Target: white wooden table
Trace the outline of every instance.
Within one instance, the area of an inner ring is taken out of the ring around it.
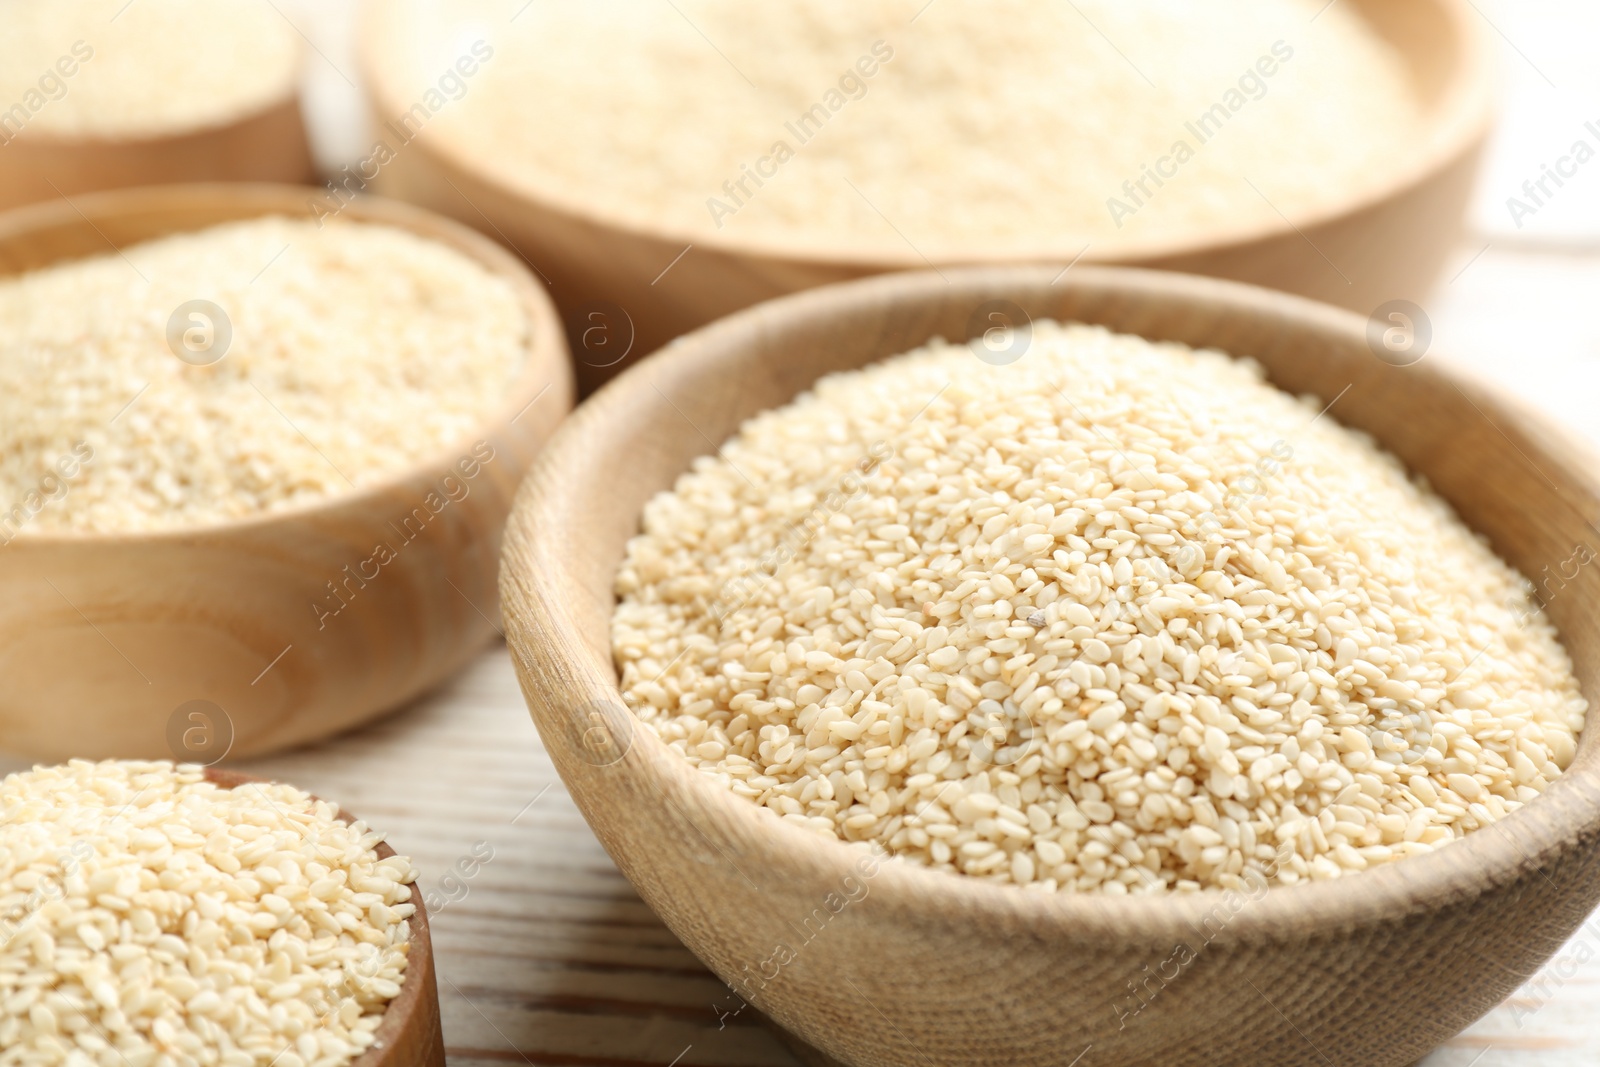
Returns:
[[[553,770],[527,715],[504,646],[497,644],[443,690],[377,725],[315,748],[250,763],[240,769],[287,780],[340,802],[390,833],[391,844],[417,861],[423,886],[448,902],[433,917],[446,1043],[452,1065],[777,1065],[797,1062],[747,1014],[720,1022],[728,993],[643,905],[588,831]],[[1583,120],[1600,120],[1600,65],[1593,56],[1600,20],[1589,0],[1474,0],[1503,46],[1509,105],[1469,236],[1426,309],[1436,330],[1432,355],[1467,363],[1600,442],[1600,160],[1518,229],[1504,200],[1583,135]],[[1600,1062],[1600,925],[1571,940],[1539,979],[1422,1062],[1428,1067],[1575,1067]],[[349,54],[348,0],[294,16],[324,56],[310,68],[319,154],[331,166],[360,154],[359,103],[341,88],[357,69]],[[491,849],[493,856],[469,879],[448,880],[456,862]]]

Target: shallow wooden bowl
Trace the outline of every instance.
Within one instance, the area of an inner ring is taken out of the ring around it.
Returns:
[[[297,183],[314,179],[314,169],[296,83],[288,96],[221,123],[169,133],[132,138],[82,138],[55,136],[26,129],[0,148],[0,209],[101,190],[181,182],[242,181]]]
[[[1600,730],[1587,730],[1570,770],[1543,795],[1503,821],[1436,852],[1330,882],[1264,890],[1255,901],[1219,891],[1164,896],[1042,895],[894,862],[858,869],[860,851],[789,826],[697,773],[622,707],[608,641],[613,578],[646,501],[758,411],[788,401],[824,373],[856,367],[938,338],[973,338],[989,323],[973,313],[989,300],[1010,300],[1034,319],[1069,320],[1256,357],[1282,389],[1336,401],[1328,415],[1372,434],[1423,475],[1525,575],[1554,574],[1580,544],[1600,548],[1600,468],[1547,424],[1430,356],[1405,367],[1375,357],[1363,317],[1284,294],[1195,276],[1084,267],[1052,286],[1053,268],[975,268],[873,278],[795,295],[749,309],[686,337],[605,387],[554,437],[519,494],[507,529],[501,589],[509,644],[540,735],[581,810],[622,871],[679,937],[753,1005],[805,1041],[849,1065],[1064,1066],[1092,1045],[1084,1063],[1190,1067],[1408,1063],[1495,1005],[1552,954],[1600,900]],[[1600,568],[1586,567],[1545,597],[1591,701],[1600,695]]]
[[[473,437],[370,488],[247,519],[150,533],[110,534],[40,533],[25,527],[0,554],[0,748],[38,758],[167,757],[211,762],[229,751],[235,759],[321,738],[394,708],[444,679],[468,660],[497,631],[495,579],[501,531],[513,493],[533,455],[571,404],[571,378],[559,323],[541,288],[515,256],[471,231],[411,206],[365,199],[346,208],[345,218],[397,226],[454,248],[510,282],[521,295],[529,323],[528,364],[497,410]],[[306,218],[313,189],[290,186],[198,185],[106,192],[0,215],[0,275],[236,219],[273,214]],[[449,475],[468,490],[423,522],[412,515]],[[383,542],[396,554],[367,581],[355,570]],[[479,440],[494,452],[470,479],[458,467]],[[334,605],[331,582],[347,605],[330,618],[313,607]]]
[[[430,936],[422,890],[418,884],[412,884],[410,899],[416,910],[409,921],[410,938],[406,969],[399,993],[387,1006],[371,1047],[351,1062],[350,1067],[443,1067],[445,1060],[437,985]],[[230,789],[266,781],[259,777],[209,766],[205,772],[208,780],[223,788]],[[384,841],[375,850],[380,859],[395,855],[394,850]],[[355,816],[341,807],[338,816],[348,824],[357,821]]]
[[[1391,299],[1421,300],[1456,242],[1492,116],[1492,82],[1484,22],[1468,0],[1352,0],[1362,15],[1401,55],[1425,104],[1425,134],[1386,171],[1356,185],[1343,204],[1258,225],[1226,224],[1204,233],[1162,237],[1082,239],[1070,234],[1042,236],[1036,249],[1022,254],[978,247],[946,256],[934,253],[935,265],[1029,261],[1127,264],[1208,274],[1274,287],[1369,313]],[[677,335],[751,304],[813,286],[891,270],[925,269],[929,260],[892,235],[871,252],[818,251],[813,233],[804,247],[714,230],[692,232],[642,226],[616,206],[514,187],[494,177],[484,165],[424,126],[377,175],[382,192],[438,210],[515,245],[546,275],[569,327],[580,387],[585,393]],[[363,67],[378,119],[393,120],[415,105],[418,88],[398,77],[376,44],[383,5],[368,0]],[[627,358],[613,363],[626,339],[633,344]]]

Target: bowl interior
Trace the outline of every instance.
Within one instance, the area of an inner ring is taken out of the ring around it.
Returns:
[[[314,222],[332,213],[349,221],[387,225],[448,246],[514,287],[527,319],[527,358],[498,409],[484,414],[480,430],[513,423],[542,397],[546,405],[522,426],[540,440],[549,432],[550,412],[565,412],[571,405],[571,374],[559,319],[549,298],[515,254],[460,224],[408,204],[366,197],[340,202],[324,189],[264,183],[199,183],[112,190],[20,208],[0,215],[0,279],[82,258],[117,252],[146,241],[244,219],[273,216]],[[231,529],[276,522],[295,515],[357,506],[421,478],[425,481],[447,471],[464,450],[459,441],[418,462],[354,489],[319,499],[224,521],[139,533],[137,538],[186,537],[201,529]],[[105,540],[130,536],[125,534],[65,531],[45,533],[28,530],[21,535],[33,542]],[[517,458],[522,465],[531,460],[534,444],[529,444]]]
[[[678,341],[607,386],[557,436],[521,493],[508,534],[506,574],[508,637],[522,661],[529,698],[542,730],[582,733],[579,700],[615,699],[617,679],[608,644],[613,578],[645,502],[758,411],[786,402],[827,372],[855,368],[939,337],[964,340],[981,332],[974,311],[988,300],[1011,301],[1031,318],[1076,321],[1256,358],[1280,389],[1324,398],[1329,416],[1372,435],[1428,481],[1503,557],[1542,585],[1541,593],[1591,700],[1600,689],[1600,625],[1586,608],[1600,591],[1600,568],[1571,565],[1576,547],[1599,548],[1600,485],[1585,452],[1537,417],[1493,396],[1434,354],[1411,366],[1393,366],[1375,357],[1359,316],[1265,290],[1189,276],[1109,268],[1083,268],[1054,285],[1051,268],[977,268],[887,276],[806,292],[747,310]],[[1329,917],[1456,892],[1480,873],[1491,881],[1600,820],[1596,798],[1597,731],[1590,730],[1566,775],[1525,810],[1446,849],[1359,875],[1362,894],[1319,882],[1274,891],[1239,926],[1275,927],[1311,910]],[[647,730],[633,730],[629,768],[693,803],[774,842],[762,850],[775,862],[845,867],[847,849],[758,816],[758,809],[701,779]],[[1192,909],[1178,897],[1097,899],[1067,894],[1051,900],[919,869],[905,872],[906,884],[980,905],[1044,916],[1178,918]],[[562,767],[575,794],[617,787]],[[517,604],[538,603],[544,632],[536,634],[517,616]]]
[[[1294,223],[1274,218],[1138,236],[1100,236],[1091,243],[1090,262],[1133,262],[1179,256],[1215,246],[1232,246],[1312,227],[1372,206],[1411,187],[1468,152],[1486,133],[1492,114],[1492,77],[1484,30],[1469,0],[1350,0],[1359,17],[1399,57],[1422,107],[1422,127],[1406,154],[1356,180],[1333,201],[1303,205],[1292,211]],[[1082,236],[1053,233],[1030,242],[980,243],[942,241],[937,234],[920,234],[913,249],[902,236],[813,232],[801,226],[783,232],[691,229],[668,225],[634,205],[596,201],[539,181],[537,175],[508,172],[445,124],[421,139],[421,145],[506,196],[608,228],[666,242],[675,248],[687,245],[868,270],[921,269],[931,263],[993,263],[1071,260],[1085,252]],[[362,35],[362,64],[382,117],[400,116],[415,103],[416,86],[401,83],[396,65],[385,61],[397,38],[376,0],[367,0]]]

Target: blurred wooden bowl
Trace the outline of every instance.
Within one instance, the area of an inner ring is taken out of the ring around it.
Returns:
[[[1409,1063],[1501,1001],[1562,945],[1600,900],[1600,729],[1585,730],[1574,763],[1545,793],[1507,818],[1435,852],[1339,879],[1241,894],[1219,891],[1162,895],[1042,894],[886,860],[792,826],[702,775],[624,709],[610,650],[613,580],[646,502],[758,412],[787,402],[824,374],[858,367],[938,338],[973,339],[988,323],[973,314],[989,300],[1011,301],[1030,317],[1073,321],[1257,358],[1279,388],[1338,402],[1330,416],[1374,436],[1429,482],[1524,575],[1571,558],[1574,545],[1600,546],[1600,465],[1537,416],[1432,357],[1406,367],[1378,358],[1362,317],[1276,292],[1191,276],[1091,266],[1052,283],[1056,268],[972,268],[879,277],[801,293],[749,309],[688,336],[608,384],[557,433],[518,496],[506,534],[502,591],[508,643],[541,737],[577,804],[621,870],[679,938],[752,1005],[822,1052],[853,1066],[1038,1067],[1083,1062],[1194,1067]],[[1600,568],[1584,568],[1547,604],[1591,702],[1600,694]],[[1128,1020],[1116,1011],[1137,989],[1144,1008]],[[1178,945],[1189,944],[1195,958],[1173,965]]]
[[[351,1061],[350,1067],[444,1067],[445,1059],[436,976],[426,912],[420,885],[412,884],[410,898],[416,909],[409,920],[410,936],[406,968],[399,995],[387,1004],[372,1047]],[[231,789],[267,780],[255,776],[209,766],[205,772],[207,779],[222,788]],[[380,859],[395,855],[395,850],[383,841],[375,850]],[[341,807],[338,816],[348,824],[357,821],[356,816]]]
[[[1426,135],[1384,174],[1351,190],[1348,202],[1327,210],[1171,237],[1095,238],[1090,245],[1070,233],[1046,239],[1026,254],[973,248],[965,254],[935,257],[935,266],[1002,262],[1113,263],[1203,273],[1286,290],[1368,314],[1390,299],[1423,299],[1457,240],[1493,114],[1491,65],[1484,23],[1468,0],[1351,0],[1364,19],[1399,52],[1423,101]],[[377,176],[382,192],[444,213],[514,245],[544,273],[567,323],[581,392],[585,393],[674,337],[751,304],[802,289],[875,273],[929,266],[919,253],[896,240],[869,254],[819,251],[812,233],[805,248],[748,237],[729,231],[643,228],[613,205],[511,186],[478,161],[422,127]],[[378,119],[390,121],[412,107],[417,86],[404,84],[376,45],[383,6],[368,0],[363,68]],[[632,346],[625,361],[617,356],[629,340]]]
[[[498,409],[471,438],[378,484],[309,504],[224,523],[129,534],[20,532],[0,553],[0,748],[38,758],[168,757],[209,762],[217,745],[237,758],[304,743],[344,730],[410,700],[455,672],[497,632],[495,580],[501,529],[514,491],[534,454],[571,404],[571,379],[561,327],[546,296],[516,257],[472,231],[408,205],[363,198],[345,208],[345,218],[394,226],[451,247],[509,282],[521,296],[529,327],[528,363]],[[0,216],[0,274],[11,274],[225,221],[265,215],[311,217],[309,187],[236,185],[175,186],[108,192],[25,208]],[[375,577],[350,588],[346,606],[321,626],[313,607],[350,579],[345,570],[372,555],[448,476],[468,489],[424,523]],[[459,466],[478,440],[494,455],[469,478]]]
[[[0,209],[103,190],[185,182],[236,181],[299,183],[314,180],[314,168],[296,83],[288,95],[261,108],[217,124],[153,136],[117,138],[59,136],[26,129],[0,146]]]

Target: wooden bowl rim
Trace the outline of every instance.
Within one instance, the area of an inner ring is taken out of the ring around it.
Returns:
[[[158,130],[143,134],[108,135],[97,133],[81,136],[49,131],[29,133],[26,128],[12,139],[14,143],[22,145],[24,150],[33,148],[54,150],[113,151],[134,148],[158,151],[192,140],[197,140],[224,133],[262,119],[277,111],[292,108],[298,112],[301,104],[301,87],[306,71],[307,49],[299,34],[293,33],[288,36],[294,49],[293,74],[281,93],[264,99],[244,110],[216,117],[199,124]]]
[[[498,243],[453,220],[402,201],[363,195],[347,203],[338,216],[354,222],[384,224],[447,246],[512,285],[527,318],[526,355],[522,369],[506,389],[507,400],[482,417],[474,434],[369,484],[297,504],[218,521],[134,531],[39,531],[25,526],[13,540],[15,546],[123,544],[227,535],[294,523],[328,514],[367,511],[371,504],[424,478],[433,481],[450,471],[473,442],[512,422],[549,389],[570,400],[572,377],[563,329],[553,303],[524,262]],[[277,215],[299,219],[312,198],[326,191],[319,187],[272,183],[206,182],[115,189],[19,207],[0,214],[0,248],[33,232],[67,226],[96,228],[93,219],[120,212],[170,209],[192,199],[210,202],[231,198],[241,210],[226,220],[204,222],[197,229],[245,219]],[[179,228],[164,231],[159,237],[198,231]],[[24,274],[0,269],[0,281]],[[68,262],[75,257],[63,257],[50,265]]]
[[[563,599],[570,562],[536,532],[567,523],[583,505],[564,470],[625,446],[618,426],[637,427],[673,409],[656,382],[685,389],[737,365],[737,352],[777,337],[796,324],[891,309],[906,317],[965,288],[976,302],[1011,287],[1084,289],[1116,302],[1167,300],[1205,310],[1216,323],[1263,316],[1295,324],[1341,346],[1366,346],[1364,317],[1304,298],[1208,277],[1125,267],[1083,267],[1057,282],[1053,268],[1020,266],[884,274],[807,290],[751,307],[692,332],[611,381],[564,423],[536,462],[512,506],[502,564],[502,585],[523,587],[501,597],[508,646],[518,660],[549,663],[539,674],[552,713],[529,701],[540,730],[595,700],[621,704],[609,643],[603,652],[588,645]],[[1228,920],[1219,940],[1254,943],[1389,921],[1484,893],[1552,860],[1580,837],[1600,833],[1600,736],[1600,724],[1594,724],[1570,767],[1544,793],[1513,814],[1435,851],[1332,880],[1271,887]],[[1219,889],[1130,896],[1069,892],[1043,894],[915,865],[883,862],[872,881],[882,913],[925,922],[935,916],[1005,932],[1021,921],[1063,939],[1166,944],[1192,936],[1232,891]],[[751,869],[802,874],[837,885],[867,853],[859,843],[844,843],[797,828],[715,784],[674,752],[652,731],[630,718],[631,742],[623,759],[601,773],[631,773],[738,839]],[[1550,421],[1434,357],[1407,369],[1459,389],[1474,403],[1515,425],[1543,425]],[[550,609],[546,628],[532,632],[516,616],[517,603],[536,599]],[[1590,450],[1569,440],[1575,459],[1558,465],[1575,472]],[[1581,475],[1590,498],[1600,502],[1600,475]],[[585,779],[603,807],[605,787]]]
[[[1424,133],[1413,152],[1388,177],[1360,185],[1355,195],[1312,205],[1277,222],[1268,219],[1248,224],[1226,224],[1172,236],[1150,235],[1134,238],[1088,238],[1070,233],[1038,244],[1016,242],[993,247],[973,246],[974,242],[922,242],[931,257],[899,240],[885,239],[875,246],[830,244],[843,234],[809,241],[803,229],[779,236],[653,225],[632,213],[551,189],[520,185],[475,165],[469,152],[458,145],[419,134],[406,146],[430,155],[524,208],[549,212],[645,241],[688,245],[728,255],[862,271],[919,270],[934,266],[1076,261],[1080,256],[1099,263],[1139,262],[1230,250],[1301,233],[1357,214],[1412,191],[1475,150],[1486,140],[1495,115],[1494,70],[1487,34],[1470,0],[1407,0],[1432,5],[1449,23],[1458,46],[1454,73],[1423,116]],[[381,119],[405,110],[378,56],[376,24],[383,16],[383,0],[361,0],[358,11],[357,53],[362,79]]]

